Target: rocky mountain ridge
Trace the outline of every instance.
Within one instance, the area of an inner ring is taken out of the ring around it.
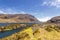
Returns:
[[[47,22],[54,23],[60,23],[60,16],[56,16],[54,17],[47,21]]]
[[[25,22],[37,22],[38,20],[33,16],[29,14],[0,14],[0,23],[14,23],[18,22],[16,23]]]

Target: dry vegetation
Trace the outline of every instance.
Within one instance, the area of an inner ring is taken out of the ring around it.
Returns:
[[[16,33],[4,38],[1,38],[0,40],[60,40],[60,27],[58,25],[54,24],[53,25],[51,24],[46,24],[42,25],[40,24],[36,24],[32,26],[17,33]],[[44,26],[44,27],[43,28],[43,26]]]
[[[0,32],[8,31],[16,29],[22,27],[26,27],[28,25],[26,24],[10,24],[6,26],[1,26],[0,28]]]

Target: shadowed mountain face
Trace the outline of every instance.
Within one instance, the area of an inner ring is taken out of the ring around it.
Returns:
[[[57,16],[52,18],[47,22],[56,23],[60,23],[60,16]]]
[[[27,14],[0,14],[0,23],[10,23],[23,22],[38,22],[38,21],[34,16]]]

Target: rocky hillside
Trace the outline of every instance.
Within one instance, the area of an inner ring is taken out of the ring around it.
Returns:
[[[0,14],[0,23],[10,23],[14,22],[12,23],[21,22],[37,22],[38,21],[34,16],[27,14]]]
[[[56,23],[60,23],[60,16],[57,16],[52,18],[47,22]]]

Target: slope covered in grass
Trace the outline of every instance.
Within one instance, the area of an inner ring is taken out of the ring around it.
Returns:
[[[60,40],[60,31],[59,27],[55,24],[54,25],[50,24],[40,25],[41,24],[36,24],[31,27],[24,29],[21,31],[11,35],[4,38],[1,38],[0,40]],[[43,26],[45,27],[40,27]]]

